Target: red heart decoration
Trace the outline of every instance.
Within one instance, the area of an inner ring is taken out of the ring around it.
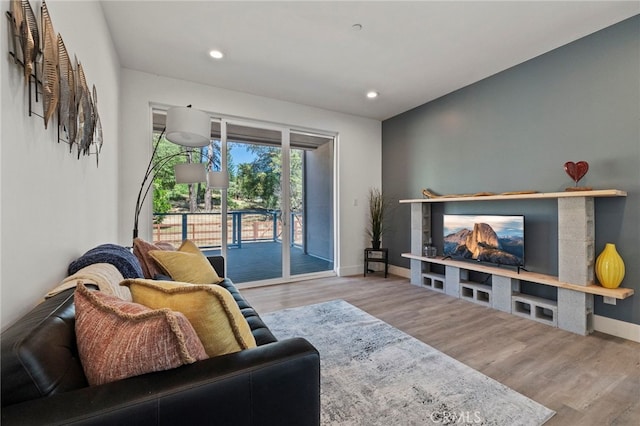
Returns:
[[[577,185],[578,181],[584,177],[588,171],[589,167],[588,163],[585,161],[580,161],[576,163],[569,161],[564,164],[564,168],[566,172],[574,181]]]

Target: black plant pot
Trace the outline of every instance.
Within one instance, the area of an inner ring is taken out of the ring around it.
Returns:
[[[381,245],[381,241],[379,240],[375,241],[371,241],[372,247],[375,250],[379,250]]]

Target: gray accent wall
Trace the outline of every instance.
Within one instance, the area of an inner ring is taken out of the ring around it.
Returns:
[[[579,185],[602,189],[620,189],[629,192],[626,198],[596,199],[596,257],[608,242],[615,243],[626,264],[626,275],[622,285],[636,290],[635,295],[612,306],[604,304],[601,296],[595,296],[595,314],[640,324],[640,15],[622,22],[385,121],[382,127],[382,171],[383,193],[395,202],[400,199],[421,198],[421,190],[427,187],[440,194],[534,190],[542,192],[559,192],[574,184],[562,168],[566,161],[587,161],[591,168]],[[557,206],[554,200],[435,204],[432,213],[434,243],[442,249],[442,213],[468,213],[525,214],[525,255],[527,269],[557,275]],[[395,231],[384,236],[392,264],[409,268],[409,261],[401,257],[401,253],[410,251],[410,206],[404,203],[394,210],[391,228]],[[545,286],[525,285],[523,291],[555,299],[556,290]]]

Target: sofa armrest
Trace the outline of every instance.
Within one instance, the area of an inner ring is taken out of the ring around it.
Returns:
[[[188,424],[276,425],[289,424],[318,425],[320,421],[320,359],[317,350],[305,339],[295,337],[235,353],[208,359],[170,370],[142,375],[99,386],[85,388],[4,407],[1,414],[2,425],[72,424],[167,425]]]
[[[208,256],[207,258],[209,262],[215,270],[218,275],[218,276],[222,278],[226,276],[225,273],[225,260],[223,256]]]

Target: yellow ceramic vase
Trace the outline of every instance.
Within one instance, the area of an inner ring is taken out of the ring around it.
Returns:
[[[618,253],[614,244],[610,243],[607,243],[604,249],[596,260],[595,269],[596,275],[601,285],[606,288],[617,288],[621,283],[625,274],[625,266],[623,260]]]

